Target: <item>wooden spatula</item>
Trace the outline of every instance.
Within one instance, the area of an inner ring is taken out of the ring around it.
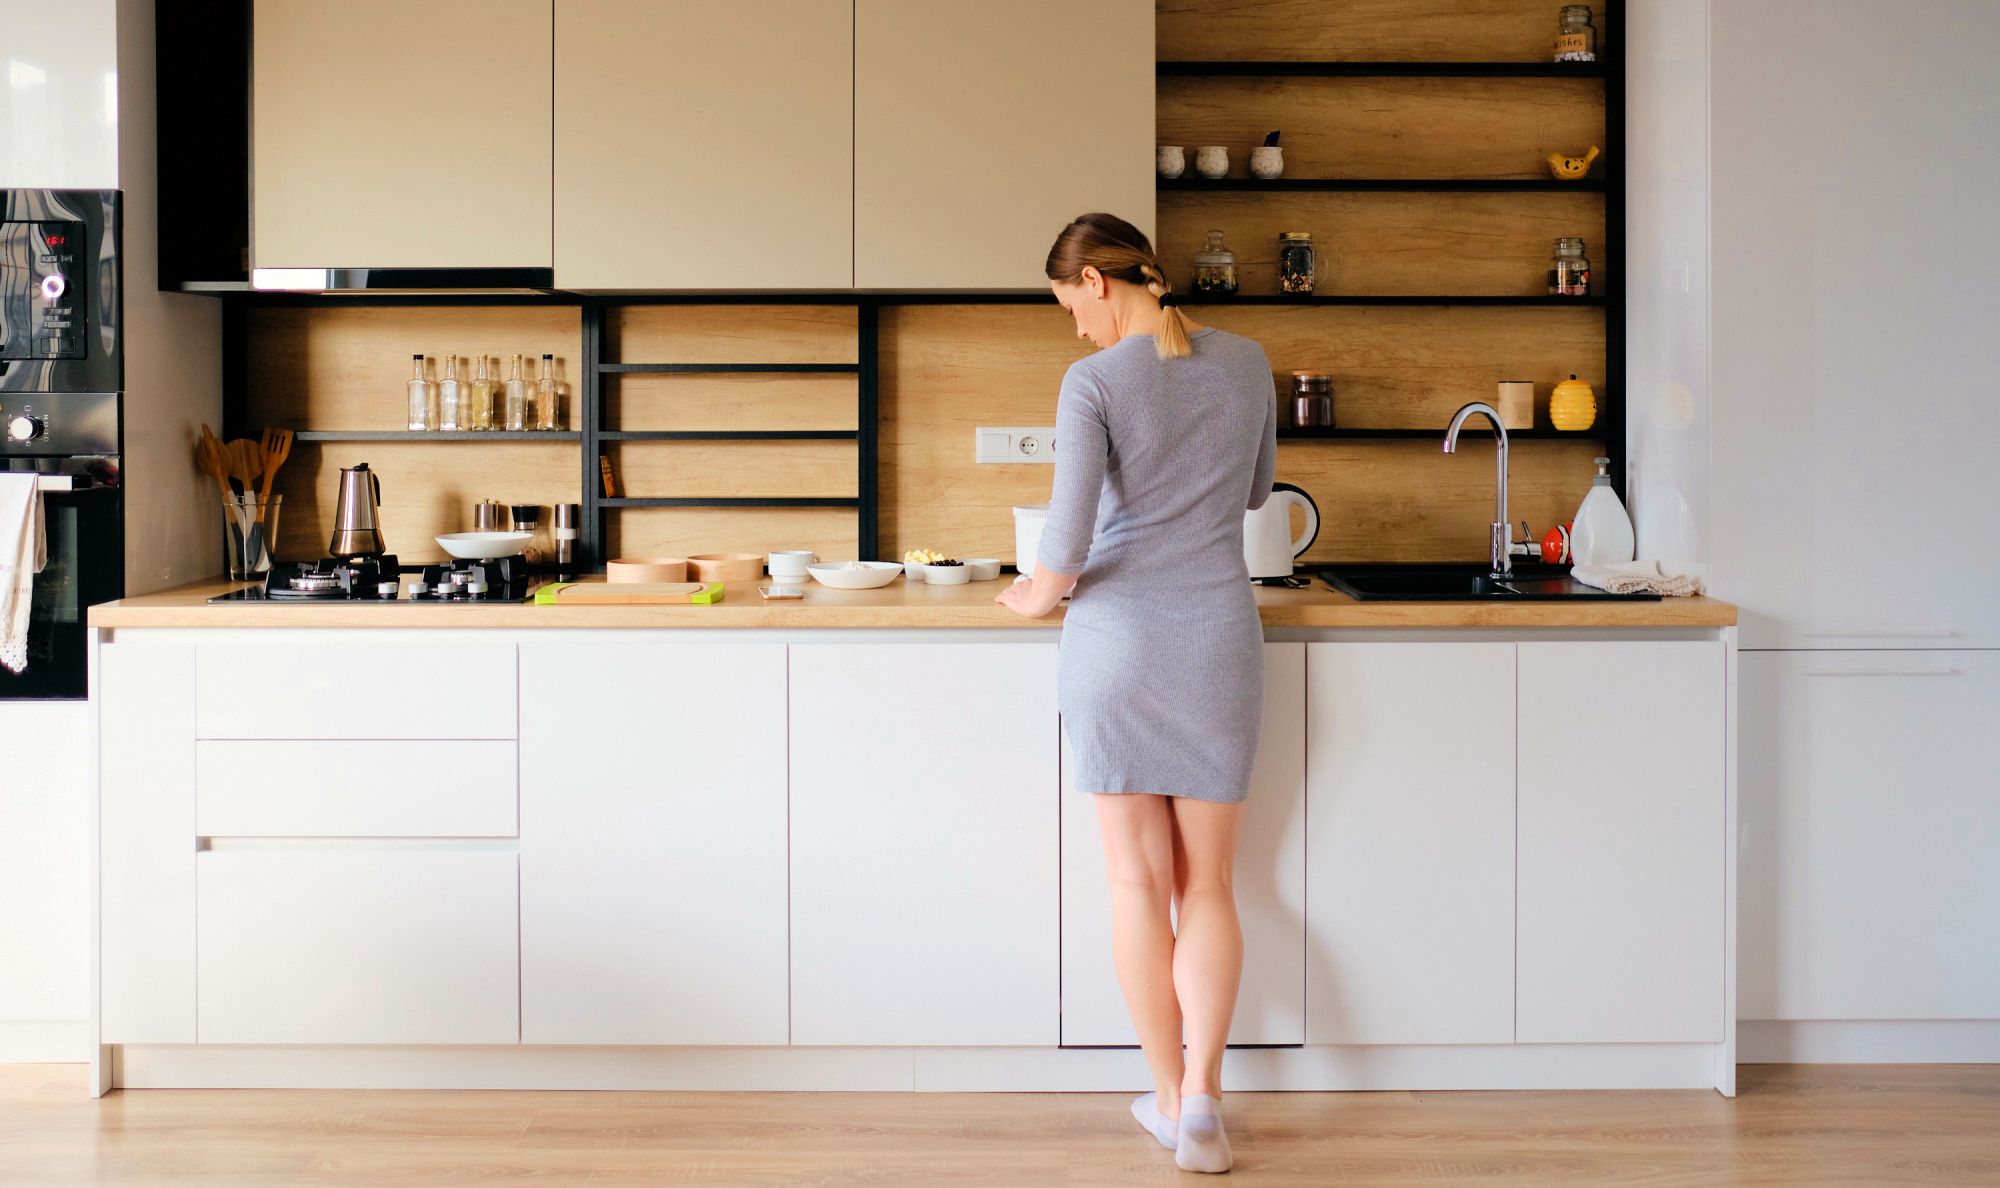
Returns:
[[[262,498],[259,509],[260,522],[263,517],[263,505],[268,503],[277,471],[287,460],[294,438],[294,431],[287,429],[267,429],[263,431],[260,446],[260,454],[262,473],[261,494]]]

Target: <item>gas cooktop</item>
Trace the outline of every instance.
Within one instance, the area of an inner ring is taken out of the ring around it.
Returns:
[[[444,605],[461,605],[527,602],[548,577],[531,573],[526,560],[519,556],[476,561],[460,560],[403,569],[393,555],[274,564],[260,585],[249,586],[207,599],[211,603],[262,602],[305,605],[332,602],[398,602]]]

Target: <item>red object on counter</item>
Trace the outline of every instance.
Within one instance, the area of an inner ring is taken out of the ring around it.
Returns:
[[[1553,528],[1546,534],[1541,543],[1541,556],[1544,563],[1553,564],[1567,564],[1571,562],[1571,530],[1574,522],[1568,522]]]

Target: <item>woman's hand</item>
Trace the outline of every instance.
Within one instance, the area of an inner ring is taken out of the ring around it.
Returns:
[[[1029,618],[1041,618],[1053,611],[1076,584],[1077,576],[1050,572],[1037,577],[1023,577],[996,596],[995,602]]]

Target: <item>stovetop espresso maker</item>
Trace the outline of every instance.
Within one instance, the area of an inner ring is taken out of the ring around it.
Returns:
[[[334,559],[381,555],[386,552],[380,528],[380,480],[364,462],[342,470],[339,481],[329,553]]]

